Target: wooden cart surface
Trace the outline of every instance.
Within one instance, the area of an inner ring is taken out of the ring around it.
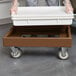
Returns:
[[[13,26],[10,30],[3,38],[3,45],[6,46],[11,46],[22,47],[26,47],[24,46],[28,47],[32,46],[30,47],[71,47],[72,45],[72,41],[71,30],[69,24],[68,26],[64,25],[65,26],[43,26],[45,27],[41,26],[33,26],[35,27],[31,26],[30,27],[26,26],[20,26],[16,27],[18,26]],[[22,37],[22,35],[32,35],[32,37]],[[36,35],[44,35],[44,37],[36,37]],[[47,35],[49,36],[46,36]],[[55,36],[52,36],[53,35]]]

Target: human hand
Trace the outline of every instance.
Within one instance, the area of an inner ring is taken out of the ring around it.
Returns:
[[[68,4],[65,6],[66,8],[65,7],[66,13],[70,13],[73,12],[73,8],[71,4]]]
[[[11,13],[13,14],[17,14],[18,6],[17,5],[13,5],[11,9]]]

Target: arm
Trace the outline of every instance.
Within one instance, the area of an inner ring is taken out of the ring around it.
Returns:
[[[12,12],[17,13],[18,1],[19,0],[13,0],[13,4],[11,9],[11,13],[14,13]]]
[[[66,3],[70,3],[70,0],[65,0]]]
[[[13,6],[17,5],[18,1],[19,0],[13,0]]]

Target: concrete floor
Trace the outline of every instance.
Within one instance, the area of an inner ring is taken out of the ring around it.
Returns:
[[[58,49],[54,48],[40,47],[34,48],[28,47],[30,48],[25,47],[27,48],[23,48],[24,53],[22,57],[18,59],[14,59],[10,57],[9,53],[10,49],[9,47],[3,47],[2,40],[2,38],[9,29],[11,27],[11,23],[10,25],[8,24],[6,25],[1,25],[0,28],[0,76],[76,76],[76,28],[72,27],[72,34],[73,42],[72,47],[69,51],[70,58],[67,60],[59,60],[56,56]]]

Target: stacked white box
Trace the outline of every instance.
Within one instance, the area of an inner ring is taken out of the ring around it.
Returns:
[[[18,9],[17,14],[12,13],[11,17],[12,17],[14,27],[15,26],[34,26],[38,25],[36,26],[40,25],[38,26],[43,25],[71,25],[72,24],[72,20],[74,17],[72,12],[71,12],[67,14],[65,11],[65,7],[57,6],[48,6],[50,7],[46,6],[47,7],[41,6],[43,7],[39,6],[41,7],[18,7]]]

